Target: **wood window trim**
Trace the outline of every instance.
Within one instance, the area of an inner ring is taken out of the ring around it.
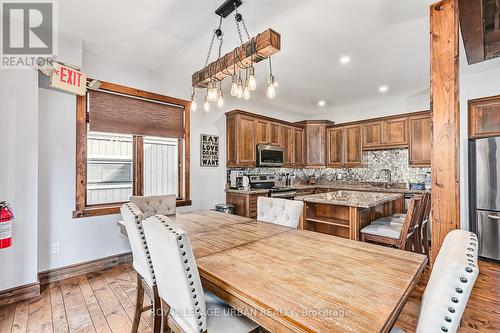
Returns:
[[[75,209],[73,212],[73,218],[80,218],[115,214],[119,213],[123,202],[92,205],[86,205],[87,200],[86,196],[87,188],[87,140],[88,136],[87,127],[87,96],[77,96],[76,107],[76,188]],[[100,90],[127,95],[167,103],[179,105],[184,108],[184,144],[179,146],[179,170],[184,169],[184,177],[179,176],[179,189],[184,190],[184,194],[183,198],[177,200],[177,206],[188,206],[192,204],[190,196],[190,102],[185,100],[162,95],[107,82],[101,81],[102,83]],[[142,179],[142,166],[138,166],[136,157],[143,158],[138,156],[143,152],[143,148],[141,140],[143,144],[143,138],[139,136],[134,136],[133,144],[134,166],[134,175],[133,192],[137,195],[142,195],[143,182]]]

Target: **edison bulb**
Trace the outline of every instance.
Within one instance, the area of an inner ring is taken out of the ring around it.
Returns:
[[[238,88],[237,76],[235,73],[232,77],[231,91],[230,94],[231,96],[235,97],[237,96]]]
[[[193,100],[191,103],[191,109],[190,107],[191,112],[196,112],[197,108],[197,104],[196,100]]]
[[[210,110],[210,104],[208,98],[208,93],[205,99],[204,106],[204,110],[205,112],[209,112]]]
[[[243,83],[241,78],[238,79],[237,90],[238,88],[237,93],[237,98],[241,99],[243,96]]]
[[[224,102],[222,90],[219,90],[219,94],[217,102],[217,106],[218,108],[222,108],[224,106]]]
[[[248,87],[250,91],[252,91],[256,90],[257,87],[255,75],[255,71],[254,67],[250,67],[248,71]]]
[[[269,78],[267,92],[267,96],[269,99],[273,99],[275,97],[276,93],[274,81],[274,77],[272,74]]]

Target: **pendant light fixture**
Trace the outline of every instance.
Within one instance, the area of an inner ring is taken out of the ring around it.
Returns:
[[[272,70],[272,64],[271,57],[269,57],[270,74],[268,80],[267,96],[269,99],[273,99],[275,97],[276,93],[275,81]]]
[[[238,7],[242,5],[242,0],[226,0],[215,12],[219,17],[219,24],[213,33],[205,63],[205,68],[193,74],[192,79],[193,92],[191,96],[191,111],[195,112],[197,108],[195,88],[207,88],[203,108],[206,112],[210,112],[210,102],[216,102],[218,108],[222,108],[225,102],[221,82],[226,77],[231,76],[231,85],[230,96],[246,100],[251,99],[251,92],[257,90],[256,70],[254,64],[269,57],[270,63],[270,74],[268,78],[267,97],[274,98],[276,94],[270,57],[281,49],[281,36],[276,32],[270,29],[266,30],[255,37],[251,38],[242,15],[238,11]],[[234,18],[239,39],[241,45],[222,57],[221,53],[223,40],[222,24],[224,19],[235,11]],[[219,42],[217,60],[209,64],[210,57],[216,38]],[[245,81],[242,76],[241,70],[245,70]],[[244,41],[243,34],[245,35],[246,41]]]

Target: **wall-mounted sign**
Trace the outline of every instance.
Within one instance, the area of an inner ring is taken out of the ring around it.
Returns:
[[[86,95],[86,75],[80,71],[72,67],[61,64],[54,62],[53,66],[56,68],[52,75],[49,79],[49,86],[55,88],[82,96]]]
[[[201,134],[201,145],[200,150],[201,154],[200,161],[200,165],[203,167],[219,167],[219,136],[205,134]]]

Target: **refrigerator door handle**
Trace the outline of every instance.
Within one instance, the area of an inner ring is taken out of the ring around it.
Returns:
[[[488,217],[488,218],[496,220],[500,220],[500,216],[496,215],[492,215],[491,214],[487,215]]]

